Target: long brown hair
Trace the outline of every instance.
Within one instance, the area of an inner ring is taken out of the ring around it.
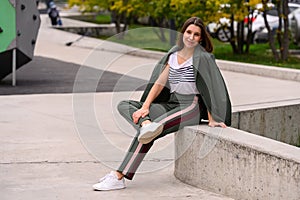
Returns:
[[[181,29],[181,33],[179,37],[178,44],[179,47],[182,48],[184,47],[183,39],[183,35],[186,30],[187,29],[189,25],[193,24],[199,27],[200,27],[201,33],[201,41],[199,42],[201,46],[203,46],[207,52],[211,53],[213,51],[213,47],[212,43],[210,39],[209,33],[207,32],[206,27],[201,19],[197,17],[192,17],[188,19],[187,19],[183,25]]]

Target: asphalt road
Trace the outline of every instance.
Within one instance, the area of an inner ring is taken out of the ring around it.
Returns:
[[[81,79],[81,89],[75,92],[103,92],[123,91],[144,90],[143,86],[137,89],[136,90],[135,85],[145,85],[146,81],[144,80],[113,72],[105,71],[72,63],[62,61],[50,58],[35,56],[33,60],[21,68],[17,70],[17,86],[13,87],[11,84],[12,79],[12,75],[9,75],[0,82],[0,95],[30,94],[40,94],[63,93],[74,93],[73,89],[76,76],[79,70],[84,70],[86,79]],[[93,87],[96,82],[97,87]],[[117,87],[115,83],[119,83]]]

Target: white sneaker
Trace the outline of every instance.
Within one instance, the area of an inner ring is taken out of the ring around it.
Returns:
[[[93,185],[93,189],[95,190],[102,191],[116,190],[125,188],[125,181],[123,177],[120,181],[118,178],[116,174],[116,172],[112,171],[111,172],[99,180],[99,183]]]
[[[154,122],[148,124],[146,124],[140,128],[140,134],[138,138],[138,141],[143,144],[147,144],[153,140],[156,137],[160,134],[162,133],[163,129],[163,124],[158,123]]]

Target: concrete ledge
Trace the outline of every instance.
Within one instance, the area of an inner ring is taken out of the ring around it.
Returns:
[[[176,149],[175,176],[185,183],[207,190],[222,194],[237,199],[283,199],[296,200],[300,199],[300,195],[299,191],[300,185],[300,149],[296,147],[270,139],[232,128],[220,129],[222,128],[210,128],[206,125],[200,125],[198,126],[186,127],[180,132],[176,134],[175,139]]]
[[[112,36],[116,34],[117,34],[115,25],[113,24],[109,24],[107,25],[88,26],[83,27],[71,26],[65,27],[67,26],[55,27],[55,28],[60,30],[67,31],[73,33],[82,35],[84,34],[88,36],[96,37],[103,36]]]
[[[255,75],[274,78],[293,81],[300,81],[300,70],[277,67],[260,65],[253,64],[247,63],[236,62],[221,60],[216,60],[217,63],[220,68],[220,69],[230,71]]]
[[[263,104],[255,105],[238,106],[234,107],[233,111],[232,122],[232,127],[276,140],[282,142],[292,145],[300,147],[300,123],[299,125],[300,117],[300,99],[296,99],[283,102],[272,102]]]

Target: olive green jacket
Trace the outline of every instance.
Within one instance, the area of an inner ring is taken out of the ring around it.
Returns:
[[[197,88],[200,93],[199,97],[199,102],[201,114],[201,119],[207,119],[207,110],[210,112],[214,120],[218,122],[224,122],[227,126],[231,126],[231,104],[228,92],[223,78],[217,65],[213,54],[209,53],[199,44],[195,49],[193,57],[193,62],[194,72],[196,83]],[[156,65],[153,71],[150,79],[140,101],[144,102],[151,88],[165,67],[167,63],[169,56],[173,53],[179,50],[179,46],[174,46]],[[170,95],[169,85],[168,82],[160,94],[153,102],[168,102]]]

